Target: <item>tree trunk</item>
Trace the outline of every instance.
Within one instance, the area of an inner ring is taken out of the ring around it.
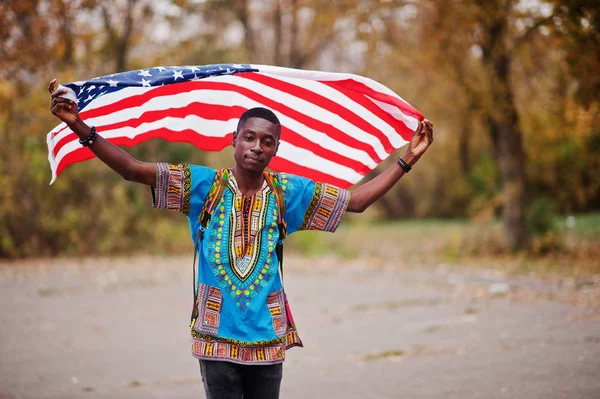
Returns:
[[[509,248],[514,251],[525,249],[529,246],[529,232],[526,222],[526,182],[525,157],[514,96],[510,80],[510,68],[511,64],[510,51],[507,47],[506,33],[507,27],[507,14],[499,12],[487,27],[487,42],[482,46],[484,66],[488,74],[491,98],[488,121],[495,154],[501,175],[503,195],[503,221]]]
[[[133,15],[135,4],[137,0],[128,0],[126,5],[125,14],[123,18],[123,31],[120,35],[114,25],[111,19],[111,12],[107,3],[103,3],[101,7],[102,16],[103,18],[104,28],[108,36],[108,54],[114,59],[116,71],[121,72],[126,70],[130,39],[133,32]]]
[[[292,19],[290,29],[290,45],[289,60],[288,65],[297,68],[299,68],[300,61],[299,38],[298,39],[299,33],[298,8],[299,9],[297,0],[291,0],[291,13]]]
[[[241,23],[244,28],[244,43],[250,62],[256,62],[255,58],[256,56],[256,45],[254,33],[251,22],[248,0],[241,0],[237,5],[237,18]]]
[[[61,25],[60,34],[61,38],[64,43],[64,52],[61,58],[61,62],[67,65],[73,64],[74,58],[74,43],[73,22],[74,18],[71,12],[73,10],[67,6],[64,1],[60,1],[58,5],[60,12]]]
[[[283,65],[282,48],[282,19],[281,0],[276,0],[275,6],[274,19],[274,55],[273,59],[274,61],[274,65],[279,66]]]
[[[130,40],[133,30],[133,15],[135,4],[137,0],[129,0],[127,3],[126,15],[125,16],[122,36],[119,40],[117,47],[116,68],[117,71],[122,71],[126,70],[127,62],[127,58],[129,54],[129,48]]]

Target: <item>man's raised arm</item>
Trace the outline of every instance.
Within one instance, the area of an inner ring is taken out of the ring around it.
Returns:
[[[351,197],[346,211],[361,213],[382,196],[414,165],[427,149],[433,141],[433,126],[431,122],[425,119],[424,121],[420,122],[410,141],[409,146],[405,155],[379,175],[372,180],[364,184],[351,192]]]
[[[94,154],[102,161],[112,169],[121,175],[124,179],[152,186],[156,185],[156,172],[154,163],[141,162],[135,159],[128,153],[112,143],[98,135],[89,147]],[[51,112],[67,124],[72,131],[82,140],[86,139],[91,135],[92,129],[79,116],[77,104],[70,100],[59,96],[66,93],[67,89],[61,89],[55,90],[56,78],[49,83],[48,89],[52,97]]]

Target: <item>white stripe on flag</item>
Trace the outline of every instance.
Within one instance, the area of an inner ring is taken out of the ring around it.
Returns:
[[[169,108],[183,108],[192,103],[197,102],[215,105],[230,106],[232,94],[236,97],[235,104],[248,108],[263,105],[238,93],[215,90],[200,90],[157,97],[152,98],[141,106],[128,108],[95,118],[86,119],[87,124],[99,127],[99,133],[106,138],[125,137],[132,138],[141,133],[159,128],[157,126],[168,127],[163,124],[159,125],[155,122],[142,124],[136,128],[129,127],[107,130],[100,127],[133,119],[138,119],[145,113],[151,111],[159,111]],[[371,169],[378,164],[365,152],[354,148],[332,138],[326,134],[315,130],[283,114],[276,112],[282,124],[316,144],[324,148],[337,153],[349,159],[358,161]],[[203,136],[222,137],[236,129],[236,123],[225,126],[210,125],[213,121],[193,115],[184,118],[189,121],[181,124],[181,118],[168,118],[174,126],[168,125],[171,130],[178,131],[189,129],[198,131],[201,126]],[[358,129],[352,124],[347,124],[347,133],[354,137],[354,132],[359,131],[364,135],[376,140],[373,136]],[[70,129],[66,129],[54,137],[56,143],[72,133]],[[65,154],[63,146],[56,157],[58,164]],[[380,157],[385,158],[387,154],[381,146],[382,153]],[[138,89],[135,94],[140,94]],[[281,141],[286,141],[284,136]],[[129,97],[128,92],[124,95]]]

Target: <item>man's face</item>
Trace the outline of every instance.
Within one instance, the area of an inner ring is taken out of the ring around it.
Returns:
[[[254,117],[246,120],[240,127],[238,131],[233,134],[234,157],[237,165],[246,170],[252,172],[262,172],[268,165],[270,161],[277,151],[279,143],[279,139],[276,125],[262,118]]]

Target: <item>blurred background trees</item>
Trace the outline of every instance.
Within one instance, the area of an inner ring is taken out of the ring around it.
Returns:
[[[95,160],[69,167],[51,187],[45,135],[57,122],[48,109],[47,82],[54,77],[65,82],[154,65],[200,64],[230,62],[247,62],[356,73],[375,79],[393,89],[436,123],[436,143],[420,164],[377,205],[370,218],[465,218],[477,224],[502,219],[506,249],[529,249],[534,239],[551,229],[550,215],[600,210],[600,6],[597,1],[437,0],[404,1],[337,0],[164,0],[7,0],[0,2],[0,58],[3,64],[0,73],[0,257],[124,252],[130,250],[174,250],[189,239],[179,216],[149,211],[149,193],[143,188],[124,181]],[[205,163],[217,167],[230,165],[230,153],[207,154],[185,145],[156,140],[131,149],[134,155],[149,161]],[[379,168],[385,168],[393,159],[388,159]]]

